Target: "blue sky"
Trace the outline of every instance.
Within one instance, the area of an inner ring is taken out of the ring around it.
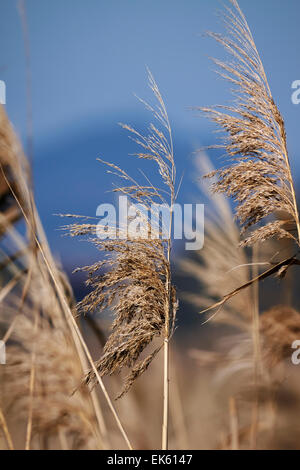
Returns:
[[[192,184],[194,178],[192,152],[201,146],[215,143],[214,126],[188,108],[192,106],[227,103],[230,98],[229,85],[215,76],[209,56],[224,57],[222,49],[211,40],[202,36],[206,30],[224,31],[216,14],[220,2],[212,0],[26,0],[31,57],[35,192],[39,210],[54,252],[66,264],[85,262],[88,250],[85,246],[62,238],[58,228],[62,222],[52,215],[60,211],[94,215],[98,204],[113,199],[107,191],[111,186],[110,179],[96,160],[98,156],[120,164],[130,170],[136,170],[136,163],[127,154],[136,150],[117,123],[122,120],[140,128],[149,117],[132,94],[151,99],[146,84],[146,64],[151,69],[163,94],[173,128],[179,174],[185,172],[180,198],[181,202],[189,202],[197,193]],[[263,60],[273,93],[286,122],[290,155],[296,179],[300,176],[300,156],[299,127],[300,107],[291,103],[291,83],[300,78],[299,58],[300,54],[300,0],[240,0],[240,4],[248,20]],[[26,135],[26,99],[24,47],[21,24],[15,0],[0,0],[0,79],[7,83],[7,111],[24,143]]]

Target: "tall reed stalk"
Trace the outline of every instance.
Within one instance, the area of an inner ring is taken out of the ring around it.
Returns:
[[[138,377],[144,373],[160,350],[164,350],[162,448],[167,450],[168,444],[169,387],[169,341],[174,330],[177,306],[176,294],[172,282],[170,262],[173,207],[176,193],[175,188],[176,171],[174,157],[171,127],[164,102],[152,74],[148,71],[149,85],[156,99],[156,105],[152,106],[139,99],[153,115],[158,123],[158,127],[152,123],[148,126],[149,134],[145,136],[127,124],[120,124],[124,129],[130,132],[132,139],[143,149],[134,155],[141,159],[149,160],[156,163],[162,184],[157,188],[144,173],[146,184],[140,184],[124,170],[114,164],[98,159],[109,168],[108,172],[126,181],[126,186],[117,186],[113,191],[127,197],[136,209],[135,217],[139,222],[140,230],[131,231],[131,216],[121,225],[116,226],[110,222],[94,224],[85,216],[86,223],[75,223],[65,227],[72,236],[88,236],[90,241],[107,256],[101,258],[92,265],[79,269],[89,274],[87,282],[93,289],[78,305],[79,311],[90,313],[103,310],[110,307],[115,317],[112,327],[112,331],[105,344],[102,356],[85,378],[86,383],[94,382],[96,374],[100,376],[110,375],[127,367],[131,370],[117,399],[121,397],[127,392]],[[169,215],[167,226],[160,226],[160,206],[167,206]],[[147,347],[151,345],[155,337],[162,338],[162,342],[143,359],[141,355]]]

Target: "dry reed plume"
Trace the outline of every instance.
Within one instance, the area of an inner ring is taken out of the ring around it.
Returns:
[[[132,139],[143,149],[135,155],[140,159],[150,160],[156,164],[163,185],[159,188],[153,186],[149,179],[145,176],[147,184],[141,185],[115,164],[101,161],[109,167],[108,173],[118,176],[127,185],[118,187],[113,192],[125,195],[138,206],[137,214],[141,230],[133,235],[128,229],[133,222],[130,215],[123,226],[116,227],[89,223],[76,223],[66,227],[72,236],[88,236],[90,241],[102,252],[106,253],[106,257],[89,266],[80,269],[88,274],[87,285],[94,289],[77,306],[83,313],[101,311],[110,307],[114,315],[111,333],[104,347],[102,356],[95,364],[101,376],[119,372],[125,367],[131,369],[125,380],[124,387],[118,397],[122,397],[129,389],[133,383],[149,366],[156,355],[164,345],[165,366],[164,381],[163,447],[167,448],[168,396],[168,343],[174,329],[177,306],[176,294],[171,282],[170,255],[171,248],[172,208],[175,201],[175,179],[176,173],[174,159],[171,129],[166,109],[162,97],[151,73],[148,70],[149,84],[158,104],[154,107],[141,100],[152,113],[159,125],[149,124],[149,135],[143,135],[130,126],[121,123],[122,127],[130,132]],[[170,226],[160,228],[157,209],[155,203],[163,204],[168,201],[170,209]],[[153,341],[155,337],[164,339],[159,345],[154,347],[144,356],[140,356]],[[95,374],[92,369],[86,377],[86,383],[95,381]],[[167,231],[167,238],[163,239],[161,235]],[[155,217],[158,223],[152,224]]]
[[[212,185],[213,192],[225,193],[236,202],[236,215],[241,225],[241,235],[247,235],[240,243],[244,246],[250,246],[273,238],[278,239],[288,238],[293,239],[298,247],[300,243],[300,224],[295,192],[289,160],[284,122],[272,96],[265,72],[251,32],[245,17],[236,0],[229,0],[233,8],[225,6],[227,12],[221,13],[229,36],[209,32],[208,34],[221,44],[232,57],[232,61],[224,62],[214,59],[219,68],[218,73],[235,87],[233,92],[235,99],[233,106],[219,106],[208,108],[198,108],[206,114],[228,134],[223,143],[214,147],[225,149],[229,162],[227,166],[209,173],[206,177],[217,179]],[[290,266],[300,263],[294,255],[274,265],[268,270],[227,294],[209,309],[221,306],[243,289],[274,274],[284,276]]]
[[[209,176],[216,176],[217,180],[213,185],[213,191],[222,192],[233,198],[237,203],[236,214],[241,224],[242,234],[252,229],[242,243],[246,245],[252,245],[258,241],[264,241],[271,237],[292,237],[300,245],[300,225],[294,187],[288,155],[284,121],[273,99],[264,69],[252,35],[246,20],[236,0],[229,0],[234,9],[227,7],[223,17],[229,37],[214,33],[207,33],[221,44],[234,60],[230,62],[213,61],[220,67],[220,75],[234,85],[235,103],[231,106],[218,106],[214,108],[199,108],[211,117],[228,135],[223,145],[231,163],[227,166],[213,172]],[[268,220],[270,216],[274,217],[280,211],[289,215],[287,220]],[[264,226],[257,226],[262,221]]]

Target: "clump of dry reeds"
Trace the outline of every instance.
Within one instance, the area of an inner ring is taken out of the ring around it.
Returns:
[[[87,368],[87,359],[93,365],[90,355],[72,313],[68,299],[70,289],[64,276],[57,267],[52,257],[34,202],[27,162],[17,138],[2,107],[1,110],[2,131],[0,135],[1,161],[1,173],[0,178],[4,183],[11,206],[18,208],[18,218],[22,217],[27,230],[26,235],[21,235],[12,224],[14,219],[7,217],[5,211],[1,214],[3,247],[1,269],[1,333],[7,349],[7,364],[2,372],[4,378],[0,392],[1,412],[1,425],[10,448],[15,445],[19,447],[29,449],[46,436],[61,436],[52,445],[76,448],[83,446],[101,448],[108,446],[106,428],[97,396],[94,392],[90,395],[85,388],[78,388],[82,375]],[[10,422],[15,423],[14,416],[24,428],[24,435],[17,444],[10,438],[9,427],[6,421],[8,411]],[[100,379],[100,384],[119,427],[129,444],[127,437],[115,412],[104,387]]]
[[[146,176],[146,185],[140,184],[115,164],[104,162],[109,168],[109,173],[117,176],[126,182],[125,186],[118,187],[113,191],[127,196],[130,204],[138,204],[137,212],[134,217],[138,217],[140,232],[132,234],[128,227],[133,221],[130,215],[121,227],[88,223],[76,223],[67,227],[72,236],[89,236],[89,240],[102,252],[108,255],[91,266],[82,268],[88,275],[87,285],[93,287],[91,291],[78,306],[80,311],[87,312],[101,311],[110,306],[114,316],[111,333],[105,345],[102,356],[95,364],[101,376],[120,371],[127,366],[130,370],[119,398],[129,390],[134,381],[147,369],[164,344],[165,365],[164,378],[164,404],[163,447],[167,447],[168,383],[168,343],[174,329],[177,306],[176,294],[171,282],[170,255],[171,248],[172,208],[175,201],[175,180],[176,174],[171,129],[166,109],[161,95],[152,75],[149,71],[149,85],[158,103],[153,107],[141,100],[153,114],[159,126],[150,123],[148,135],[143,135],[130,126],[122,124],[122,127],[130,132],[133,140],[143,149],[135,155],[140,159],[150,160],[156,164],[163,183],[161,188],[154,187]],[[170,226],[160,228],[158,210],[156,204],[164,204],[169,202]],[[144,356],[140,356],[146,348],[151,345],[155,337],[161,338],[162,342]],[[91,369],[86,378],[86,382],[94,381],[95,373]]]
[[[97,433],[97,423],[88,390],[84,389],[74,393],[80,383],[82,372],[71,339],[62,325],[54,328],[50,319],[32,317],[30,308],[23,306],[22,313],[14,317],[15,324],[9,338],[7,350],[7,362],[1,377],[2,383],[0,397],[1,407],[9,417],[9,423],[12,428],[20,427],[26,429],[26,448],[39,448],[39,441],[50,448],[75,449],[83,448],[88,449],[102,448],[100,437]],[[2,326],[9,325],[9,321],[18,309],[18,301],[15,306],[11,305],[2,307]],[[29,420],[30,426],[25,427]],[[19,441],[15,446],[21,446]]]
[[[250,448],[256,448],[259,429],[263,421],[261,414],[265,413],[264,402],[274,408],[274,390],[278,390],[278,377],[270,367],[291,355],[291,345],[299,330],[299,314],[291,309],[281,307],[259,315],[259,300],[257,282],[275,274],[284,277],[289,267],[300,262],[294,255],[277,264],[273,261],[260,263],[257,246],[252,253],[252,264],[247,261],[249,251],[244,249],[259,242],[284,239],[293,240],[299,248],[300,236],[298,211],[288,155],[284,122],[272,97],[263,66],[246,20],[236,0],[230,0],[231,6],[227,6],[223,16],[229,36],[208,33],[215,39],[232,55],[231,62],[214,61],[220,68],[220,75],[234,85],[235,100],[232,106],[219,106],[212,108],[199,108],[228,133],[222,145],[215,146],[226,150],[228,164],[219,170],[208,171],[207,178],[213,178],[212,188],[218,197],[225,195],[233,198],[236,204],[236,215],[241,227],[242,242],[233,221],[227,222],[228,209],[220,198],[216,218],[208,223],[206,242],[203,252],[199,254],[201,264],[185,261],[185,269],[192,265],[194,274],[201,283],[204,293],[194,297],[204,312],[215,308],[219,318],[221,309],[226,310],[221,320],[240,329],[241,333],[225,340],[223,352],[200,351],[198,355],[194,352],[200,362],[211,365],[215,362],[222,380],[229,377],[229,391],[230,415],[233,432],[233,447],[237,448],[239,440],[238,414],[247,415],[245,405],[251,404],[249,433]],[[270,264],[271,268],[259,275],[259,264]],[[215,297],[221,297],[220,301],[203,310]],[[234,248],[230,246],[230,234],[234,234],[232,240]],[[236,387],[230,386],[234,374]],[[246,402],[242,408],[236,398]],[[252,280],[247,274],[252,265]],[[274,421],[275,411],[268,414],[273,416],[271,427]],[[252,322],[252,342],[249,333]],[[223,269],[223,276],[218,275]],[[284,313],[290,318],[283,318]],[[235,307],[239,310],[236,316]]]
[[[147,184],[140,184],[117,165],[105,162],[110,173],[120,177],[124,185],[113,190],[138,204],[136,218],[131,214],[122,226],[96,224],[88,219],[67,227],[72,236],[84,236],[100,250],[99,261],[82,269],[88,276],[87,284],[92,290],[76,308],[69,284],[54,262],[36,210],[27,161],[4,111],[0,106],[0,331],[7,348],[7,365],[0,370],[0,447],[33,449],[81,449],[108,448],[114,431],[112,424],[108,429],[94,384],[99,384],[127,446],[131,445],[100,377],[130,369],[118,397],[123,396],[150,365],[160,350],[164,347],[163,449],[168,447],[169,374],[169,341],[174,330],[178,303],[172,281],[170,262],[172,220],[167,228],[151,222],[159,219],[154,203],[168,204],[171,217],[176,196],[175,179],[176,175],[170,124],[164,103],[153,77],[149,72],[150,86],[157,100],[157,107],[147,106],[160,124],[151,124],[146,136],[127,125],[122,125],[142,149],[136,156],[156,164],[162,181],[161,187],[155,187],[146,176]],[[213,367],[213,373],[191,369],[186,356],[178,372],[179,384],[173,379],[170,410],[173,418],[172,444],[214,447],[220,437],[222,448],[283,448],[285,444],[299,446],[297,415],[296,410],[300,409],[299,388],[288,381],[291,345],[300,333],[299,313],[290,307],[276,307],[259,315],[258,292],[247,289],[254,283],[249,274],[260,260],[257,252],[250,263],[248,246],[274,238],[286,238],[299,244],[299,219],[287,150],[284,123],[274,102],[249,28],[236,0],[230,0],[234,10],[227,8],[225,18],[230,34],[228,38],[210,34],[235,57],[232,63],[217,62],[226,78],[238,88],[236,105],[218,109],[203,108],[229,135],[224,145],[231,160],[229,166],[216,171],[205,168],[215,180],[213,187],[216,193],[212,199],[216,214],[206,218],[206,237],[204,250],[195,259],[182,262],[186,273],[195,276],[201,283],[201,294],[188,296],[190,300],[203,309],[222,296],[216,319],[235,328],[236,333],[219,342],[219,349],[212,351],[193,350],[192,354],[198,364]],[[119,405],[133,431],[142,415],[146,423],[160,398],[161,369],[158,360]],[[94,362],[82,336],[77,315],[81,312],[87,314],[110,309],[114,316],[112,328],[99,360]],[[293,255],[254,279],[263,279],[274,273],[284,276],[289,266],[300,263]],[[137,442],[142,446],[157,439],[153,422],[138,435]],[[239,249],[240,232],[234,221],[226,195],[235,199],[244,238]],[[27,234],[18,233],[13,224],[22,218]],[[142,228],[137,232],[127,231],[132,222]],[[199,415],[208,424],[199,431]],[[255,373],[259,361],[265,374]],[[223,408],[213,400],[220,394]],[[179,367],[183,355],[180,351],[177,358]],[[202,168],[209,163],[202,158]],[[278,375],[276,366],[283,366]],[[250,333],[251,321],[253,325],[252,339]],[[226,437],[220,435],[221,426]]]

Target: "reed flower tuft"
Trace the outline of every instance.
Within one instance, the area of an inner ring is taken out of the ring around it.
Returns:
[[[273,99],[261,59],[245,17],[236,0],[230,0],[231,6],[225,6],[223,17],[228,35],[224,36],[216,33],[207,33],[225,48],[233,59],[226,62],[214,59],[219,69],[218,73],[235,87],[233,91],[235,99],[232,105],[207,108],[200,108],[228,134],[222,145],[218,146],[226,149],[229,164],[211,173],[207,177],[216,176],[217,180],[213,185],[213,191],[225,193],[236,201],[236,215],[240,222],[242,235],[246,235],[242,242],[243,245],[251,245],[272,238],[292,238],[300,245],[300,230],[298,210],[288,154],[284,121]],[[276,218],[278,211],[287,215],[284,219]]]
[[[123,226],[117,227],[117,236],[110,237],[116,230],[114,226],[89,223],[76,223],[66,227],[72,236],[85,236],[102,252],[107,255],[92,265],[80,269],[88,274],[87,285],[93,288],[78,306],[82,313],[101,311],[109,307],[114,315],[111,333],[105,345],[101,358],[95,364],[101,376],[120,372],[125,366],[131,369],[125,381],[124,387],[119,397],[128,391],[133,382],[145,371],[161,348],[163,342],[144,356],[140,356],[154,339],[163,337],[168,340],[174,330],[177,303],[175,290],[171,283],[170,257],[171,243],[171,224],[168,228],[168,235],[164,240],[159,223],[153,225],[153,220],[158,216],[156,203],[164,204],[168,198],[170,211],[175,199],[175,168],[171,129],[165,105],[152,75],[149,70],[149,85],[156,98],[157,106],[152,106],[140,99],[153,114],[158,125],[150,123],[148,135],[143,135],[128,124],[120,124],[124,129],[129,131],[132,139],[140,146],[141,151],[135,154],[139,159],[146,159],[156,163],[162,183],[160,188],[155,187],[145,175],[146,185],[141,185],[122,169],[115,164],[101,161],[108,167],[108,172],[126,182],[124,186],[117,187],[112,191],[128,197],[130,202],[138,205],[137,216],[142,231],[133,234],[127,230],[127,223],[134,222],[130,216]],[[85,378],[87,383],[95,381],[94,371],[90,371]]]

